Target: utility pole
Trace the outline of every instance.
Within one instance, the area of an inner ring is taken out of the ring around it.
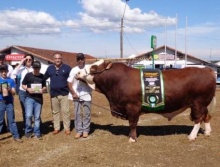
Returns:
[[[128,1],[130,0],[126,0],[124,10],[123,15],[121,19],[121,24],[120,37],[120,58],[123,58],[123,37],[124,29],[123,31],[124,24],[123,26],[124,22],[124,16],[126,8],[127,2]]]

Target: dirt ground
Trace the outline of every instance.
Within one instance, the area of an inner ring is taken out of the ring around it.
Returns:
[[[87,139],[74,140],[74,130],[73,107],[71,102],[71,119],[72,117],[71,128],[72,132],[70,136],[65,135],[63,131],[56,135],[52,135],[53,128],[51,122],[52,115],[51,114],[50,101],[47,93],[44,97],[44,104],[42,113],[43,129],[43,140],[39,141],[33,138],[26,139],[22,130],[22,122],[21,111],[17,95],[15,98],[15,105],[16,119],[19,130],[22,137],[23,143],[18,143],[14,141],[10,133],[5,133],[0,135],[0,167],[78,167],[80,166],[95,167],[165,167],[169,166],[176,167],[197,167],[201,166],[206,167],[218,167],[220,164],[220,90],[216,90],[217,104],[211,123],[213,131],[211,137],[205,137],[202,133],[203,126],[196,141],[189,142],[187,136],[191,132],[193,125],[189,118],[189,110],[175,117],[173,120],[169,121],[161,116],[155,114],[141,115],[138,128],[138,142],[133,144],[128,143],[128,134],[129,132],[128,121],[119,119],[111,116],[108,103],[105,97],[101,93],[93,92],[92,118],[91,133]]]

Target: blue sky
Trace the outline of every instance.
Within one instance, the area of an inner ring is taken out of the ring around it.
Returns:
[[[39,48],[59,50],[74,52],[83,52],[101,58],[120,58],[120,21],[124,12],[124,24],[123,57],[127,57],[133,54],[138,55],[152,50],[150,46],[150,39],[151,35],[157,35],[157,46],[167,45],[178,50],[203,59],[210,60],[220,60],[220,0],[203,1],[199,0],[189,1],[163,0],[129,0],[126,5],[124,0],[40,0],[36,1],[26,0],[5,0],[0,2],[0,18],[1,22],[0,27],[0,49],[13,45],[19,45]]]

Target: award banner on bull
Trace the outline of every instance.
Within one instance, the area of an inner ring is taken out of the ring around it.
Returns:
[[[146,108],[149,111],[155,111],[164,109],[164,104],[165,106],[164,99],[164,87],[163,76],[160,70],[158,69],[141,69],[141,78],[142,96],[142,107]]]

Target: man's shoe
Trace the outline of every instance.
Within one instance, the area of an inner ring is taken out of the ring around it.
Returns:
[[[32,137],[32,133],[27,133],[25,134],[26,138],[31,138]]]
[[[42,138],[43,140],[42,135],[38,135],[34,137],[34,138],[38,140],[42,140]]]
[[[55,135],[59,133],[61,131],[59,130],[54,130],[53,133],[53,135]]]
[[[19,138],[14,138],[15,141],[20,143],[24,142]]]
[[[76,139],[79,139],[81,137],[81,133],[75,133],[77,134],[73,137]]]
[[[83,138],[87,138],[88,136],[88,132],[83,132]]]
[[[72,134],[71,133],[70,130],[65,130],[65,134],[68,135]]]

